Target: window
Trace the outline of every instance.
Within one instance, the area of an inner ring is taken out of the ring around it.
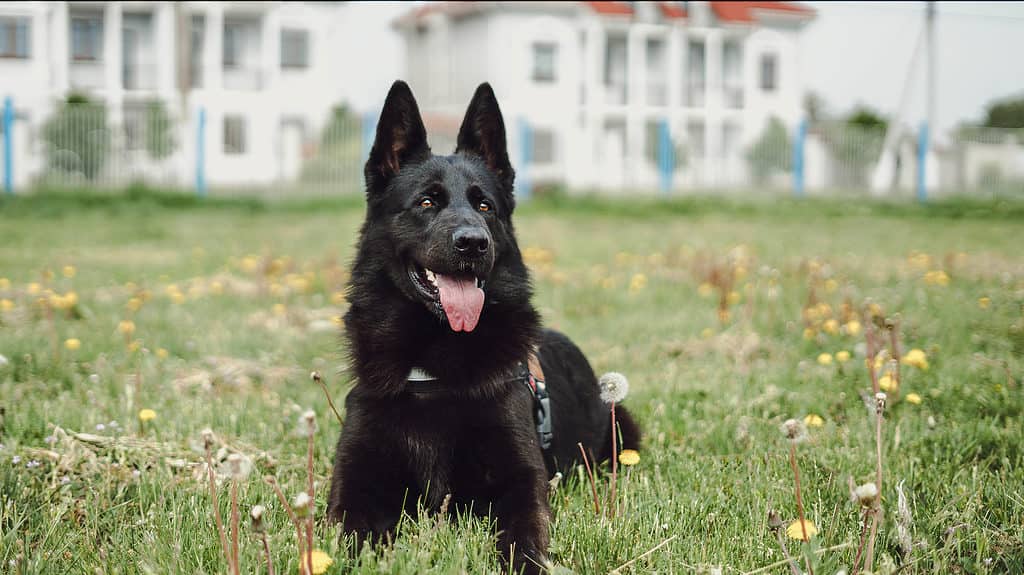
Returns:
[[[240,116],[226,116],[224,119],[224,132],[223,137],[224,153],[230,155],[238,155],[246,153],[246,126],[244,118]]]
[[[556,81],[556,68],[557,46],[551,43],[537,43],[533,45],[533,80],[536,82],[544,82],[549,83]]]
[[[280,64],[282,68],[289,69],[306,69],[309,65],[309,36],[307,30],[289,29],[284,29],[281,33],[281,45]]]
[[[95,62],[101,60],[103,44],[103,13],[83,13],[71,15],[72,57],[73,61],[88,61]]]
[[[777,86],[777,59],[775,54],[762,54],[760,62],[760,84],[762,91],[769,92],[775,91]]]
[[[30,26],[28,18],[18,18],[4,17],[0,19],[0,58],[25,59],[29,58],[30,30]]]
[[[555,139],[552,131],[544,129],[535,129],[532,136],[532,140],[533,148],[531,158],[533,163],[539,165],[549,165],[555,162]]]
[[[700,107],[704,105],[706,76],[706,57],[705,44],[703,40],[692,40],[688,42],[687,55],[687,77],[686,89],[687,105],[691,107]]]
[[[189,58],[189,83],[192,88],[201,88],[203,85],[203,54],[205,42],[205,16],[201,15],[192,15],[190,19],[189,34],[190,47]]]
[[[241,51],[242,31],[239,26],[229,22],[225,22],[223,33],[223,66],[227,68],[237,67],[239,64],[239,52]]]

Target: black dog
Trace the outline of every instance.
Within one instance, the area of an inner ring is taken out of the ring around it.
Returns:
[[[417,104],[407,84],[399,81],[392,86],[382,111],[373,147],[365,168],[368,206],[348,289],[350,308],[344,319],[356,384],[347,397],[345,423],[337,446],[328,511],[329,519],[342,522],[344,532],[375,540],[394,528],[402,512],[415,513],[417,501],[436,512],[448,494],[455,509],[495,514],[499,528],[497,548],[514,569],[539,574],[547,563],[549,532],[548,477],[574,465],[580,456],[577,441],[600,460],[611,456],[609,407],[601,401],[596,377],[582,352],[564,335],[541,329],[539,315],[531,305],[531,283],[511,226],[514,172],[508,160],[504,123],[491,86],[481,84],[470,103],[452,156],[432,156]],[[637,448],[641,434],[628,412],[616,409],[624,448]],[[547,384],[534,382],[538,369],[526,370],[527,360],[539,358]]]

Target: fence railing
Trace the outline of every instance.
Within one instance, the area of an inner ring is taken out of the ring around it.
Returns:
[[[970,129],[941,137],[929,147],[922,147],[921,134],[909,129],[887,141],[885,131],[832,122],[786,124],[773,119],[745,140],[738,125],[725,125],[717,136],[704,124],[673,125],[667,121],[647,120],[642,152],[627,150],[627,125],[610,124],[585,147],[593,156],[566,163],[568,136],[548,129],[541,131],[522,118],[508,118],[510,150],[522,194],[528,196],[531,186],[552,182],[575,187],[671,193],[711,189],[792,191],[796,195],[847,193],[907,196],[952,193],[1024,197],[1024,130]],[[274,195],[328,195],[360,192],[363,186],[363,165],[374,137],[376,115],[359,115],[338,107],[318,126],[294,118],[254,118],[196,109],[182,115],[155,101],[125,103],[118,110],[83,100],[60,104],[46,118],[33,123],[7,99],[2,120],[0,180],[7,191],[54,187],[116,189],[137,183],[216,194],[257,191]],[[430,134],[438,153],[455,148],[447,134]],[[579,186],[580,174],[593,176]]]

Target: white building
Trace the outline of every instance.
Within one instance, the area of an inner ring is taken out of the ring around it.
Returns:
[[[205,177],[211,186],[261,184],[294,179],[336,105],[356,101],[363,110],[371,107],[365,94],[372,90],[383,95],[399,69],[397,37],[377,45],[378,61],[371,67],[365,59],[366,48],[352,43],[366,40],[365,18],[372,10],[383,24],[378,29],[388,31],[387,22],[405,7],[368,7],[359,3],[251,2],[0,2],[0,99],[11,97],[18,116],[14,131],[15,181],[23,187],[44,169],[40,128],[69,93],[82,93],[104,105],[114,143],[105,171],[116,171],[119,180],[129,179],[133,173],[162,174],[161,180],[179,185],[191,185],[199,164],[205,164]],[[162,102],[172,122],[174,149],[169,156],[155,160],[145,154],[146,106],[153,101]],[[204,163],[198,159],[200,110],[205,110]]]
[[[658,187],[658,134],[664,122],[676,152],[673,188],[739,185],[748,182],[744,151],[757,139],[769,118],[777,117],[791,130],[800,119],[803,91],[797,37],[814,12],[790,2],[438,2],[413,9],[394,22],[406,42],[406,75],[422,107],[436,152],[446,152],[474,88],[482,81],[492,82],[503,108],[514,161],[522,165],[526,155],[532,156],[526,176],[535,181],[558,181],[576,189],[601,188],[622,190]],[[532,133],[532,145],[524,151],[524,133]]]

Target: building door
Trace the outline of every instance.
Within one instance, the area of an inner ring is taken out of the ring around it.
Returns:
[[[300,174],[302,165],[303,125],[301,121],[292,120],[281,123],[281,143],[279,155],[279,176],[282,181],[290,182],[298,179]]]

